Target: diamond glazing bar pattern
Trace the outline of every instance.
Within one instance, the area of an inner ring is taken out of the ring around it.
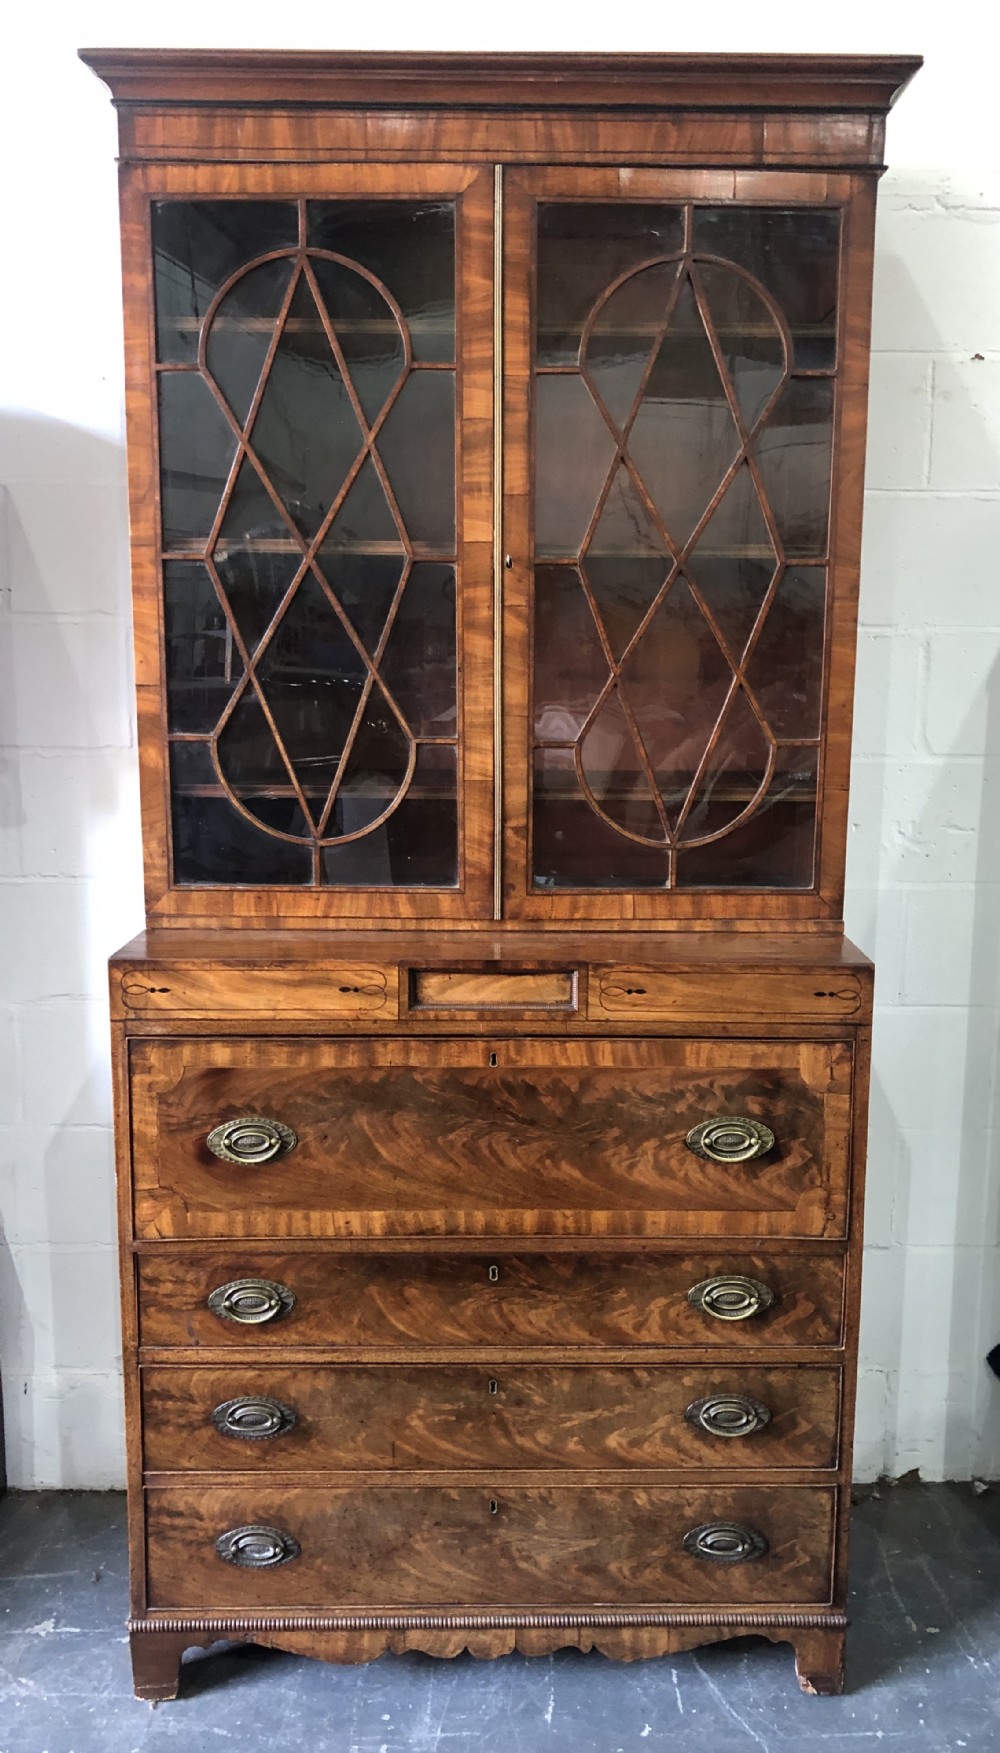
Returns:
[[[600,293],[585,320],[574,365],[539,365],[540,374],[578,375],[610,437],[607,467],[578,549],[538,559],[579,584],[597,640],[591,673],[605,672],[567,740],[557,711],[543,714],[536,728],[536,749],[564,752],[572,760],[579,792],[603,823],[637,846],[664,850],[665,887],[677,882],[677,854],[725,839],[768,804],[782,750],[815,750],[818,735],[790,735],[758,695],[754,662],[779,592],[796,588],[789,553],[758,451],[791,380],[820,374],[795,369],[793,335],[776,298],[746,266],[693,245],[691,209],[686,210],[684,248],[628,266]],[[792,424],[778,435],[790,471],[810,439]],[[810,555],[810,581],[823,577]],[[752,567],[756,596],[744,581]]]
[[[199,553],[225,618],[229,696],[208,736],[172,735],[171,740],[207,743],[219,787],[236,811],[269,837],[312,847],[313,883],[323,882],[322,851],[371,835],[395,812],[410,791],[422,744],[456,747],[456,738],[415,730],[381,668],[418,558],[378,443],[411,375],[437,364],[415,359],[408,319],[385,283],[361,261],[307,241],[307,203],[299,202],[298,244],[254,256],[230,275],[213,296],[198,335],[197,367],[230,429],[236,448],[203,551]],[[345,581],[363,604],[344,606]]]

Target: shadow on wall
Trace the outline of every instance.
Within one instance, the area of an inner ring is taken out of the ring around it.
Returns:
[[[881,723],[877,749],[886,752],[881,816],[861,823],[874,848],[882,846],[875,920],[859,926],[848,916],[864,948],[872,948],[881,927],[891,941],[881,981],[877,972],[870,1177],[893,1176],[892,1247],[876,1246],[868,1256],[862,1320],[878,1338],[862,1346],[866,1366],[885,1373],[883,1466],[892,1473],[921,1465],[945,1480],[1000,1473],[1000,1387],[984,1364],[985,1351],[1000,1339],[1000,1253],[996,1250],[1000,1185],[995,1160],[998,1116],[997,1021],[1000,1004],[1000,886],[1000,606],[983,594],[981,630],[952,619],[947,575],[922,584],[921,597],[938,605],[924,625],[907,619],[908,579],[901,574],[889,591],[874,577],[861,597],[864,627],[890,633],[899,670],[864,709]],[[898,316],[903,332],[934,328],[904,261],[889,248],[877,253],[878,298]],[[976,869],[960,861],[958,876],[943,871],[945,827],[976,836]],[[949,409],[949,425],[966,429],[966,453],[989,454],[990,440],[970,399],[963,409]],[[934,689],[943,690],[952,671],[945,740],[938,709],[933,737],[928,736],[928,680],[939,663]],[[914,764],[913,783],[938,770],[918,809],[903,825],[907,763]],[[962,784],[956,807],[956,758],[968,769],[984,761],[978,809]],[[903,449],[912,410],[900,401],[893,411]],[[927,186],[913,177],[914,207],[931,207]],[[903,943],[892,943],[899,907],[906,909]],[[963,639],[974,658],[963,674],[957,646]],[[867,591],[886,606],[882,616],[867,613]],[[920,855],[933,861],[921,891]],[[902,957],[895,991],[888,964]]]
[[[127,520],[122,446],[63,423],[0,411],[0,481],[5,482],[7,515],[0,596],[0,1013],[12,1019],[15,1056],[11,1096],[0,1134],[0,1341],[11,1484],[27,1486],[120,1484],[123,1474],[106,977],[106,956],[142,922],[128,620]]]

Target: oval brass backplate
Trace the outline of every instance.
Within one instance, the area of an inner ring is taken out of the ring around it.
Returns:
[[[259,1569],[273,1568],[299,1556],[301,1550],[298,1541],[282,1530],[272,1526],[253,1524],[230,1529],[219,1536],[216,1542],[216,1552],[223,1561],[238,1568]]]
[[[247,1395],[229,1400],[215,1407],[211,1415],[211,1422],[220,1434],[246,1441],[256,1441],[272,1439],[289,1431],[294,1427],[296,1420],[295,1411],[270,1396]]]
[[[759,1558],[768,1551],[768,1541],[758,1530],[734,1522],[720,1521],[702,1525],[690,1530],[684,1537],[683,1544],[688,1553],[704,1561],[719,1564],[736,1564]]]
[[[209,1310],[219,1318],[245,1325],[260,1325],[279,1318],[295,1307],[295,1295],[287,1286],[271,1281],[255,1278],[245,1278],[223,1284],[212,1291],[207,1300]]]
[[[719,1163],[741,1163],[757,1159],[771,1150],[775,1142],[774,1132],[761,1123],[742,1116],[723,1116],[701,1122],[689,1131],[685,1140],[687,1148],[700,1157]]]
[[[702,1312],[716,1319],[731,1321],[749,1319],[767,1310],[775,1302],[774,1294],[766,1284],[752,1278],[735,1274],[714,1276],[691,1287],[687,1294],[687,1301]]]
[[[298,1142],[296,1133],[282,1122],[252,1114],[222,1123],[210,1132],[206,1140],[209,1150],[221,1160],[249,1166],[262,1165],[290,1152]]]
[[[748,1395],[720,1392],[691,1403],[685,1411],[685,1419],[697,1428],[714,1437],[735,1438],[750,1436],[761,1430],[770,1422],[771,1414],[768,1407]]]

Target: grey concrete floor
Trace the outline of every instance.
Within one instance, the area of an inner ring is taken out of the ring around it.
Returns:
[[[339,1668],[252,1647],[188,1656],[179,1700],[154,1708],[133,1699],[123,1622],[127,1610],[124,1502],[116,1493],[11,1494],[0,1501],[0,1753],[258,1753],[578,1753],[804,1753],[862,1753],[866,1748],[924,1753],[1000,1750],[1000,1487],[977,1496],[969,1486],[888,1487],[862,1497],[855,1514],[847,1694],[832,1700],[800,1695],[790,1647],[748,1638],[671,1658],[624,1666],[572,1651],[533,1661],[514,1656],[495,1662],[388,1656],[364,1668]]]

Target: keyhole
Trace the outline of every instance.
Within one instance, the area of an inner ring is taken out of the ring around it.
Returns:
[[[498,1064],[498,1056],[496,1052],[491,1052],[489,1056],[489,1066],[495,1068]]]
[[[488,1391],[490,1395],[495,1396],[498,1392],[498,1383],[496,1379],[491,1378],[488,1382]]]
[[[488,1269],[488,1278],[489,1282],[494,1283],[498,1282],[499,1278],[499,1268],[496,1264],[491,1264]]]
[[[490,1515],[497,1515],[499,1506],[496,1499],[491,1498],[489,1505]]]

